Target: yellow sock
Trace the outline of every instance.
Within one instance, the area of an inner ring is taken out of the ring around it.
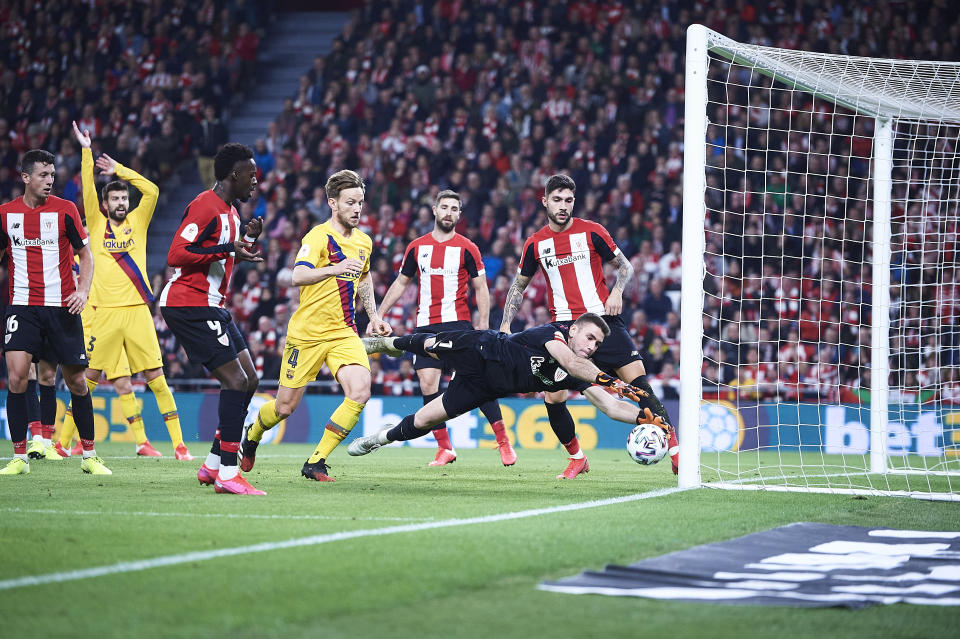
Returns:
[[[59,438],[59,442],[64,449],[68,450],[70,449],[73,438],[77,431],[72,412],[72,405],[66,409],[61,427]]]
[[[249,440],[256,442],[260,442],[265,431],[269,430],[281,421],[275,410],[275,400],[270,400],[261,406],[256,419],[248,431],[247,436]]]
[[[165,376],[161,375],[160,376],[147,382],[148,386],[154,394],[160,411],[172,442],[174,448],[184,443],[176,404],[173,396],[166,382]]]
[[[349,433],[356,424],[365,405],[360,404],[346,397],[334,412],[326,425],[324,433],[312,456],[308,459],[308,463],[313,463],[326,458]]]
[[[69,450],[73,439],[77,432],[76,426],[72,412],[72,402],[67,406],[61,428],[59,439],[61,446],[65,449]],[[84,378],[88,387],[88,391],[92,394],[95,389],[98,385],[98,381],[93,380],[89,378]]]
[[[128,423],[128,429],[134,435],[136,444],[139,445],[147,441],[139,403],[134,393],[130,393],[118,396],[121,404],[121,410]]]

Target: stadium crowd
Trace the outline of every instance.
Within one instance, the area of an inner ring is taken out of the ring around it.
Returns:
[[[432,229],[431,198],[444,187],[463,194],[465,211],[459,229],[483,251],[496,316],[515,273],[522,240],[546,223],[539,199],[546,176],[567,172],[578,182],[577,214],[605,224],[636,269],[624,298],[625,319],[665,397],[675,396],[678,379],[680,252],[685,29],[697,21],[738,40],[764,45],[861,56],[954,59],[950,34],[960,29],[957,8],[950,4],[769,2],[708,3],[665,0],[657,4],[562,2],[370,2],[351,22],[328,56],[319,56],[255,149],[262,176],[259,198],[244,209],[243,216],[264,215],[268,232],[267,261],[235,279],[234,309],[251,330],[251,343],[267,380],[276,373],[285,317],[297,300],[288,278],[299,236],[329,214],[320,185],[327,174],[344,167],[356,168],[368,182],[366,230],[374,237],[378,298],[394,277],[407,242]],[[713,131],[708,193],[709,229],[724,231],[708,238],[708,252],[722,257],[720,266],[707,272],[705,308],[705,379],[731,396],[861,400],[869,386],[869,332],[854,329],[862,313],[867,315],[870,272],[848,271],[865,258],[863,242],[817,244],[826,231],[835,233],[837,210],[865,198],[867,161],[853,161],[850,192],[829,191],[838,185],[797,183],[797,166],[784,167],[789,185],[766,179],[767,157],[756,174],[757,152],[749,156],[732,132],[746,128],[748,109],[742,109]],[[374,362],[375,388],[405,394],[417,393],[412,368]],[[869,157],[871,129],[865,122],[837,143],[828,136],[808,135],[798,143],[805,149],[854,145],[854,155]],[[534,279],[513,329],[546,321],[544,281]],[[797,255],[828,257],[789,264],[786,271],[762,258],[785,245]],[[388,318],[402,332],[411,328],[412,288]],[[868,209],[850,211],[849,232],[862,234]],[[781,238],[775,248],[750,243],[766,223],[767,237]],[[933,32],[930,20],[952,27]],[[786,141],[771,138],[769,149]]]
[[[206,0],[195,5],[184,0],[152,0],[144,3],[125,0],[91,3],[56,0],[42,3],[27,2],[0,2],[0,200],[7,201],[22,193],[18,169],[19,156],[28,149],[45,149],[57,156],[55,194],[75,201],[82,212],[80,189],[80,151],[72,136],[71,121],[92,133],[98,152],[103,152],[161,185],[172,174],[179,163],[192,154],[212,156],[225,139],[207,139],[203,119],[219,122],[245,87],[238,81],[256,59],[260,36],[269,16],[269,3],[262,0]]]
[[[539,199],[546,176],[565,171],[578,183],[576,215],[603,223],[634,266],[636,274],[624,293],[624,318],[665,398],[677,396],[685,28],[695,21],[743,42],[803,50],[877,57],[953,60],[960,8],[951,2],[740,0],[736,3],[668,0],[653,3],[478,0],[372,0],[353,16],[328,55],[318,56],[254,150],[261,178],[257,197],[242,207],[241,217],[263,216],[265,262],[237,269],[231,309],[247,333],[255,362],[265,381],[276,379],[286,323],[298,299],[289,277],[300,237],[330,214],[321,186],[329,174],[343,168],[356,169],[367,182],[365,231],[374,238],[378,300],[394,278],[407,243],[434,226],[430,206],[438,190],[452,188],[464,197],[460,231],[481,247],[492,296],[492,327],[517,269],[519,247],[546,219]],[[866,197],[866,162],[850,163],[850,185],[798,183],[789,155],[758,159],[735,134],[749,124],[766,127],[745,107],[712,114],[708,207],[708,265],[704,318],[705,378],[727,392],[736,386],[755,397],[815,397],[830,392],[856,402],[868,386],[869,332],[852,328],[870,312],[870,300],[842,282],[862,282],[869,291],[869,270],[851,270],[866,257],[863,242],[821,242],[843,209],[850,225],[866,229],[870,211],[853,203]],[[7,64],[0,78],[10,113],[43,103],[45,85],[76,87],[67,113],[91,109],[105,129],[124,120],[114,137],[149,176],[155,158],[149,144],[163,136],[160,114],[191,112],[186,96],[205,104],[216,85],[226,94],[216,106],[228,104],[245,37],[262,25],[263,5],[239,0],[226,4],[207,1],[192,19],[181,0],[164,13],[127,2],[128,12],[97,29],[117,51],[109,56],[83,37],[45,39],[73,45],[94,64],[72,74],[56,57],[21,56],[24,64]],[[33,144],[19,117],[0,141],[0,185],[17,188],[8,173],[21,146],[57,145],[58,167],[69,172],[71,150],[55,143],[60,117],[53,117]],[[872,129],[839,114],[836,122],[850,127],[844,136],[805,135],[800,148],[846,150],[868,158]],[[418,393],[411,366],[373,361],[374,392]],[[534,278],[513,327],[515,331],[547,320],[544,281]],[[157,313],[170,379],[204,376],[188,365]],[[774,249],[751,241],[759,229],[797,255],[819,256],[780,267],[762,259]],[[415,293],[411,287],[386,319],[402,334],[411,328]],[[19,72],[35,59],[52,60],[29,92]],[[116,109],[108,87],[126,88],[136,109]],[[181,85],[187,66],[207,89]],[[59,33],[49,14],[32,33]],[[146,74],[135,50],[157,52]],[[925,315],[904,338],[920,344]],[[138,88],[135,77],[145,86],[160,84],[160,100]],[[915,292],[902,288],[903,309],[927,307],[910,303]],[[17,10],[8,8],[7,30],[16,36]],[[63,12],[82,25],[86,7]],[[773,167],[790,176],[784,184],[766,174]],[[902,355],[927,361],[928,346]],[[772,128],[783,112],[763,110]],[[4,38],[8,61],[19,40]],[[903,249],[904,270],[915,254]],[[765,139],[771,150],[785,140]],[[69,179],[58,183],[69,196]]]

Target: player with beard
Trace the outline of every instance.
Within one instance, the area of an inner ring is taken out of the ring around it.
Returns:
[[[640,404],[669,426],[671,422],[665,409],[654,393],[647,379],[642,359],[621,318],[623,289],[633,274],[633,267],[619,249],[606,229],[597,223],[573,217],[576,184],[569,176],[558,174],[548,178],[542,200],[549,223],[525,241],[517,274],[505,300],[501,331],[507,332],[521,304],[524,291],[539,268],[547,280],[550,320],[568,325],[588,311],[602,316],[610,328],[610,336],[604,340],[593,358],[599,368],[644,391]],[[576,437],[573,419],[566,407],[567,391],[545,392],[545,402],[551,427],[570,455],[568,466],[558,477],[569,479],[589,470],[589,465]],[[678,447],[674,429],[670,426],[667,430],[674,475],[678,472]],[[603,273],[603,262],[613,262],[618,270],[612,290],[608,290]]]
[[[55,157],[44,149],[25,152],[21,161],[21,177],[24,183],[24,195],[0,206],[0,252],[9,251],[9,304],[6,308],[4,341],[8,391],[6,410],[15,457],[0,471],[0,475],[17,475],[30,473],[27,448],[28,413],[26,391],[32,361],[39,361],[39,380],[52,380],[58,362],[70,391],[83,451],[80,467],[84,472],[103,475],[112,474],[95,452],[92,402],[84,374],[87,364],[80,314],[87,303],[94,268],[93,259],[77,208],[72,202],[51,195],[55,172]],[[74,253],[79,255],[79,278],[73,279]]]
[[[301,476],[320,482],[332,482],[326,459],[357,423],[371,392],[369,361],[355,323],[355,300],[359,299],[368,314],[372,334],[388,336],[393,329],[378,316],[374,295],[374,282],[370,267],[372,239],[358,228],[365,198],[365,184],[355,171],[341,170],[328,178],[325,188],[331,219],[314,227],[303,237],[292,275],[293,284],[300,287],[300,304],[289,321],[276,400],[263,403],[254,422],[246,430],[241,447],[242,467],[245,472],[253,467],[257,448],[265,432],[293,413],[301,401],[308,383],[314,381],[325,363],[344,391],[345,397],[326,423],[324,433],[314,452],[302,467]]]
[[[234,204],[236,200],[247,202],[258,185],[253,150],[243,144],[227,143],[217,153],[214,163],[216,182],[213,188],[198,195],[187,208],[169,249],[167,263],[175,270],[161,293],[159,303],[164,319],[191,361],[205,366],[220,383],[219,406],[219,425],[211,450],[197,475],[202,484],[213,484],[217,493],[260,495],[266,494],[251,486],[239,472],[237,453],[247,408],[259,382],[246,342],[225,306],[235,261],[263,262],[254,245],[262,229],[262,221],[255,217],[243,227]]]
[[[489,328],[489,292],[482,259],[476,244],[455,231],[461,212],[461,197],[453,190],[444,190],[438,194],[433,209],[435,224],[433,231],[415,240],[407,247],[399,274],[385,294],[379,309],[380,316],[384,317],[414,278],[418,280],[418,307],[414,332],[434,334],[451,331]],[[445,367],[443,362],[435,358],[414,355],[414,368],[417,372],[424,406],[440,395],[440,377]],[[510,467],[518,460],[506,433],[498,401],[493,400],[480,407],[495,435],[502,464]],[[438,444],[438,451],[430,466],[441,466],[455,461],[457,457],[444,422],[432,428]],[[467,290],[468,281],[474,292],[478,314],[476,326],[472,325]]]
[[[176,404],[163,373],[162,356],[150,307],[154,297],[146,272],[146,252],[147,234],[159,195],[159,188],[148,179],[103,154],[94,162],[89,130],[81,131],[74,121],[74,134],[81,147],[81,177],[85,214],[97,276],[93,282],[88,303],[82,315],[88,362],[85,381],[92,393],[104,372],[117,391],[122,411],[135,440],[137,456],[162,456],[149,442],[145,433],[139,405],[130,382],[130,375],[143,372],[148,386],[154,394],[174,447],[175,459],[193,460],[184,442]],[[60,438],[60,451],[66,454],[74,431],[71,405],[67,410]],[[114,174],[121,179],[108,182],[101,191],[104,213],[94,185],[94,164],[106,175]],[[137,208],[130,210],[129,185],[122,180],[127,180],[141,192],[141,198]]]

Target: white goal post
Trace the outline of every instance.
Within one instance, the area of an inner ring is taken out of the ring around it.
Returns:
[[[699,24],[687,31],[684,144],[680,388],[680,486],[887,495],[960,501],[960,63],[876,59],[815,53],[738,43]]]

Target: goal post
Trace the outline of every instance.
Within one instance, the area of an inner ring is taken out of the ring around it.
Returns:
[[[891,495],[960,501],[960,108],[960,63],[863,58],[774,48],[736,42],[699,24],[687,31],[685,103],[679,441],[681,486]]]

